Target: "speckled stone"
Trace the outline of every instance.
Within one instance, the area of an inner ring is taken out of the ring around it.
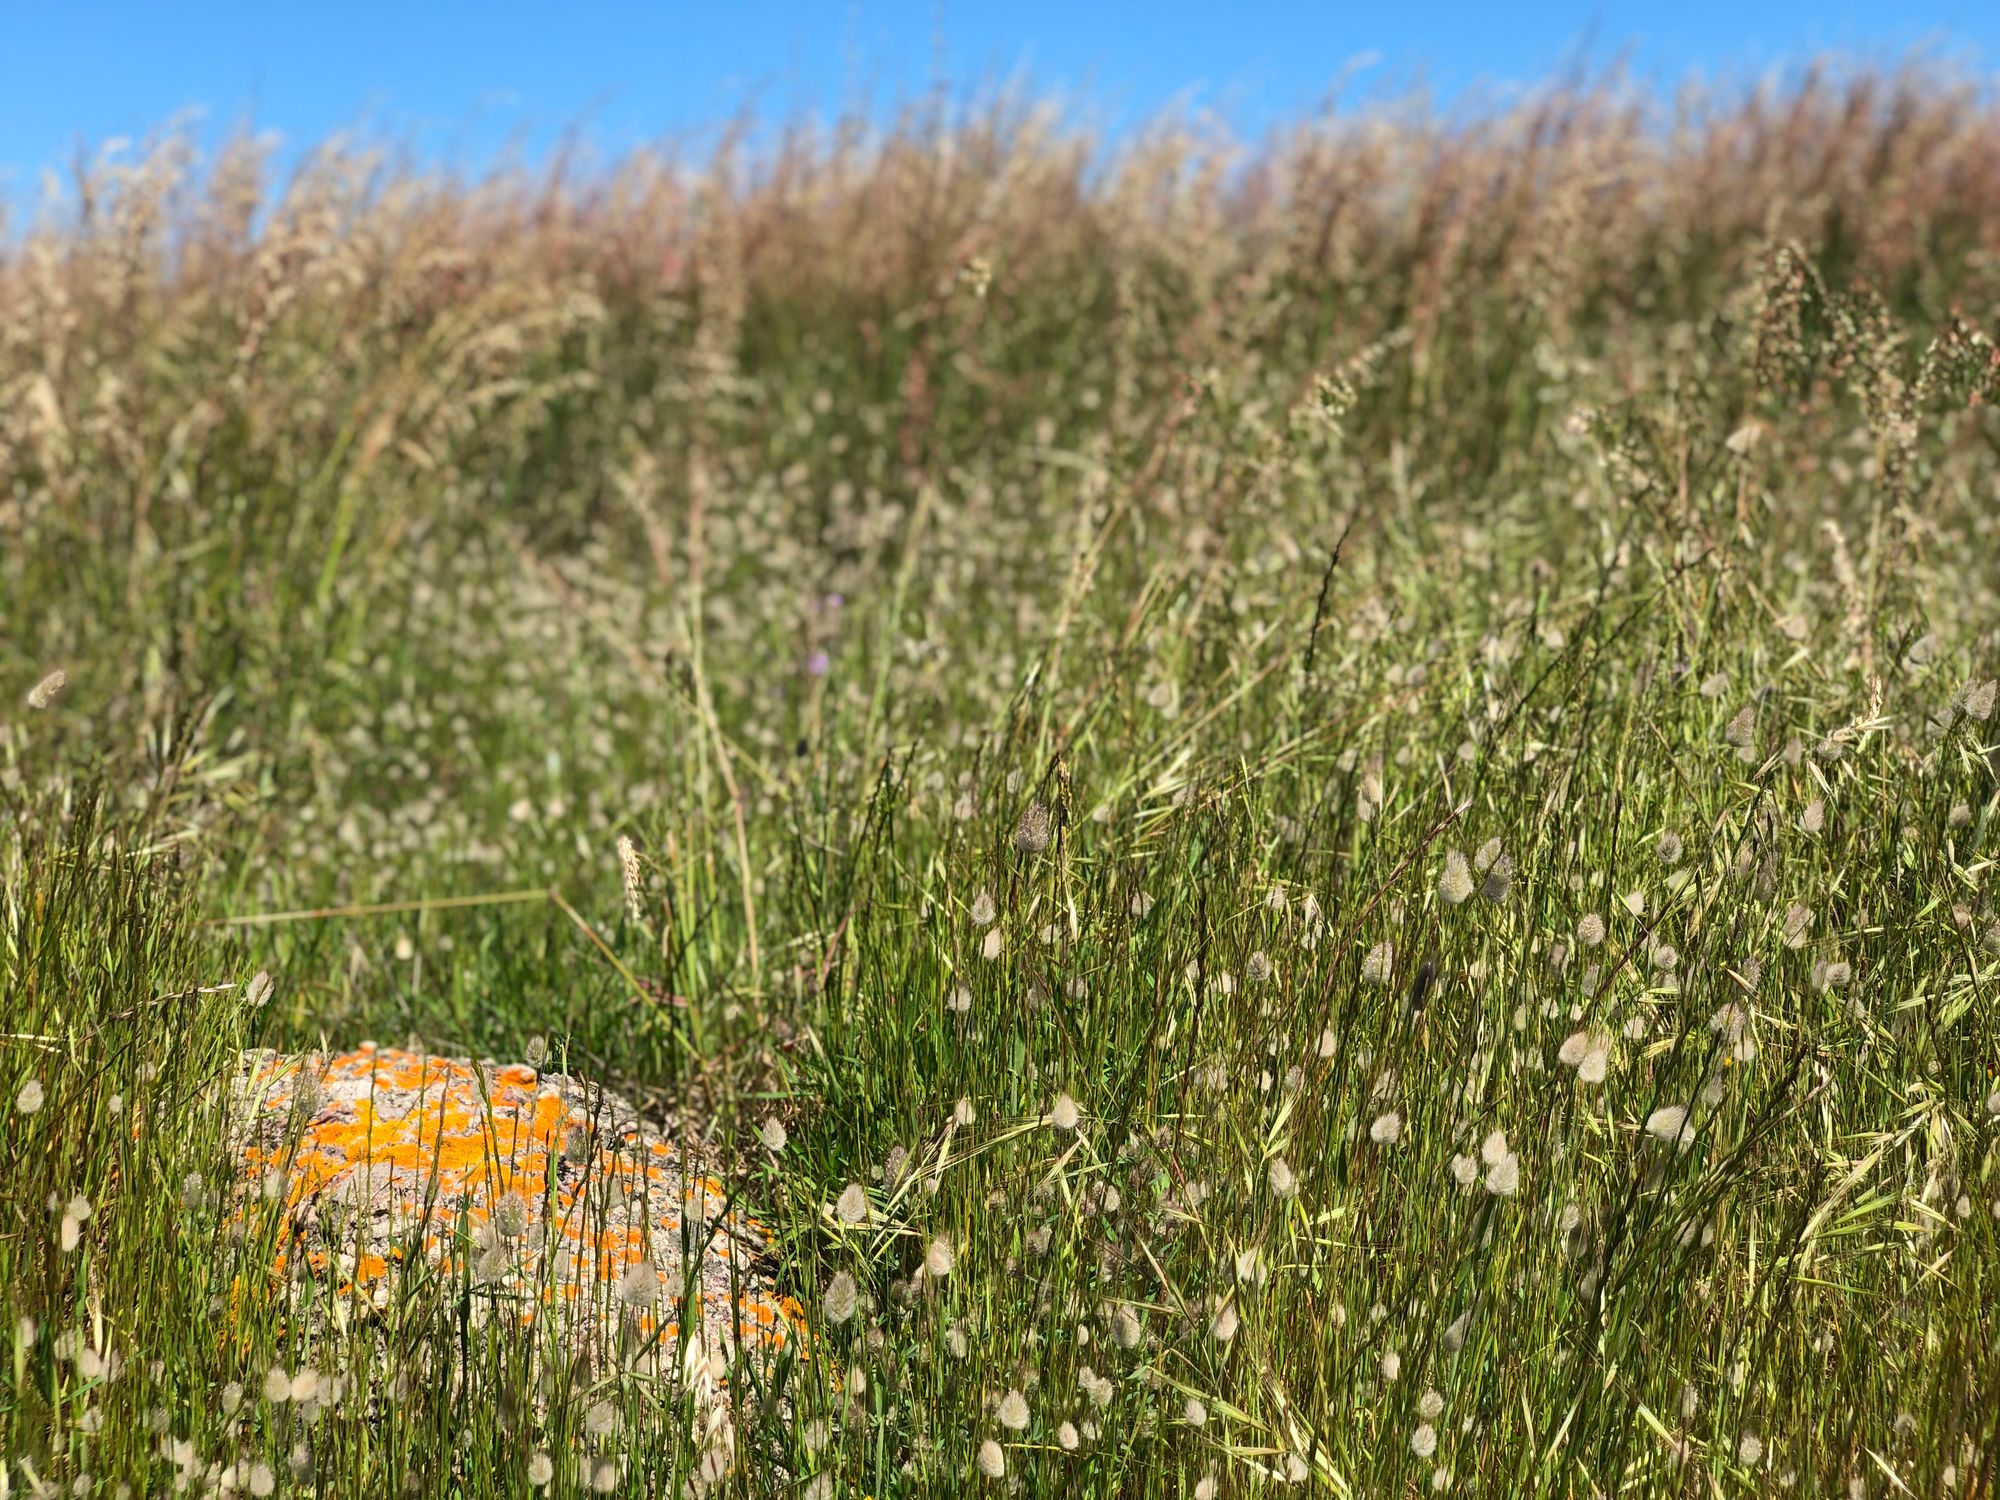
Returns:
[[[309,1274],[362,1305],[387,1306],[398,1277],[416,1270],[467,1278],[481,1317],[507,1316],[526,1326],[549,1320],[567,1345],[606,1360],[680,1374],[714,1389],[738,1351],[757,1358],[805,1350],[802,1309],[772,1285],[762,1228],[732,1204],[722,1182],[691,1167],[676,1144],[648,1127],[626,1101],[590,1082],[534,1069],[365,1046],[343,1054],[247,1052],[235,1083],[240,1213],[282,1211],[283,1231],[275,1269],[281,1283]]]

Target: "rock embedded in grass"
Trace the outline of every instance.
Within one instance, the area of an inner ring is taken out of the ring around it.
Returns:
[[[733,1203],[728,1189],[617,1095],[588,1081],[526,1067],[365,1046],[343,1054],[246,1052],[235,1083],[232,1145],[241,1169],[236,1212],[282,1214],[275,1269],[280,1280],[318,1279],[359,1310],[388,1304],[399,1277],[420,1273],[462,1279],[481,1315],[552,1327],[567,1346],[619,1364],[682,1372],[714,1391],[737,1352],[765,1359],[805,1346],[803,1310],[773,1284],[761,1227]]]

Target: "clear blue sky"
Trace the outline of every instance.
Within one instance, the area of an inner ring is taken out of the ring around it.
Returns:
[[[1088,103],[1087,116],[1113,131],[1183,99],[1214,108],[1250,133],[1315,105],[1345,66],[1367,59],[1348,95],[1422,79],[1443,99],[1498,95],[1580,58],[1597,65],[1623,57],[1647,78],[1674,79],[1694,72],[1742,79],[1827,49],[1882,58],[1920,48],[1989,72],[2000,67],[2000,1],[1790,0],[1494,0],[1442,3],[1091,3],[1087,0],[856,0],[823,4],[667,3],[618,6],[582,0],[543,4],[354,0],[341,4],[0,0],[0,202],[33,200],[43,168],[68,164],[78,144],[142,135],[182,110],[199,110],[208,138],[241,124],[276,132],[294,148],[356,123],[408,142],[421,156],[475,169],[512,144],[536,157],[573,124],[606,151],[700,129],[753,101],[767,114],[832,109],[861,95],[882,109],[942,76],[960,85],[1017,76]]]

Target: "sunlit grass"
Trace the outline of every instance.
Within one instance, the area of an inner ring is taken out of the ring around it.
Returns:
[[[1304,130],[1233,174],[1212,141],[1166,130],[1098,177],[1079,143],[1004,112],[875,143],[796,141],[759,176],[726,154],[691,176],[642,156],[595,185],[418,185],[330,155],[261,219],[250,157],[175,187],[172,152],[98,175],[91,213],[0,258],[0,936],[7,1000],[0,1055],[0,1434],[12,1493],[627,1494],[1985,1494],[2000,1463],[2000,910],[1993,899],[2000,559],[1992,106],[1931,73],[1812,82],[1661,135],[1614,90],[1552,95],[1468,133],[1422,115]],[[464,1271],[412,1263],[379,1300],[273,1267],[277,1215],[241,1213],[224,1112],[241,1049],[361,1043],[559,1064],[609,1083],[715,1157],[774,1240],[771,1271],[812,1317],[811,1356],[738,1364],[726,1402],[494,1317]]]

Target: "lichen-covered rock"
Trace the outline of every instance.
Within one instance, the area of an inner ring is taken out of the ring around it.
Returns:
[[[484,1313],[555,1329],[566,1346],[625,1364],[678,1371],[713,1389],[731,1357],[803,1350],[805,1326],[798,1304],[777,1292],[767,1271],[763,1233],[714,1177],[701,1173],[618,1096],[583,1080],[536,1070],[366,1046],[340,1054],[246,1052],[234,1092],[242,1210],[263,1202],[282,1207],[284,1235],[274,1271],[281,1281],[309,1269],[351,1299],[381,1307],[398,1276],[416,1267],[468,1280]]]

